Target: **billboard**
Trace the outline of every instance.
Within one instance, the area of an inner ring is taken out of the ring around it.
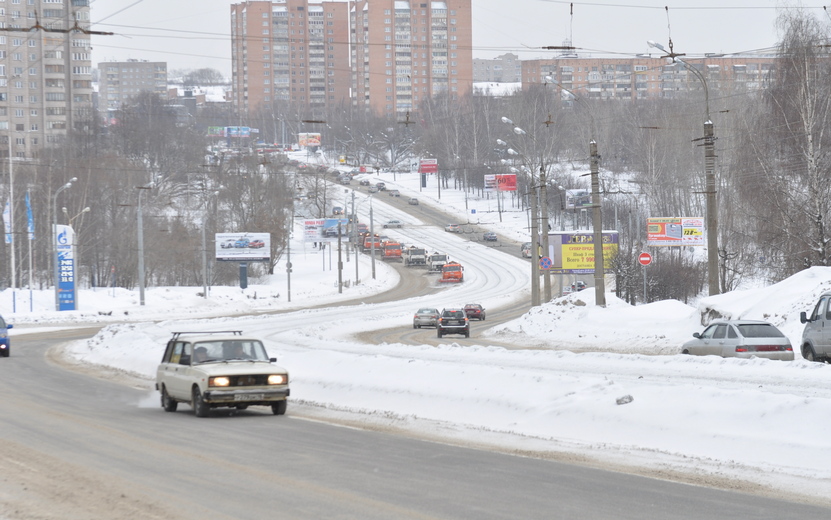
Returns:
[[[485,192],[506,191],[516,191],[517,187],[517,179],[515,174],[487,174],[484,176],[485,186]]]
[[[669,218],[647,218],[647,246],[705,246],[704,227],[704,219],[700,217],[673,217]]]
[[[298,133],[298,142],[299,146],[304,147],[309,147],[320,146],[321,142],[321,133]]]
[[[578,209],[591,207],[592,199],[590,190],[586,189],[570,189],[565,191],[566,194],[565,209]]]
[[[429,174],[433,174],[438,173],[438,168],[437,159],[421,159],[419,165],[419,173]]]
[[[334,218],[330,219],[304,220],[304,242],[337,242],[338,238],[338,224],[340,224],[340,237],[348,236],[349,227],[348,224],[348,219],[344,218],[337,219]]]
[[[75,234],[72,227],[65,225],[56,225],[54,228],[56,239],[58,275],[58,311],[76,310],[76,300],[75,259]]]
[[[559,274],[594,274],[594,235],[590,232],[571,232],[561,231],[549,233],[549,256],[552,262],[552,266],[548,271]],[[604,269],[611,269],[611,258],[618,253],[619,236],[617,231],[602,231],[604,263]]]
[[[217,261],[237,261],[241,262],[264,261],[270,261],[270,256],[271,246],[269,233],[215,233],[215,257]]]

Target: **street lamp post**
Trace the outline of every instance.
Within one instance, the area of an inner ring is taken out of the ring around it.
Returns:
[[[138,271],[139,293],[140,305],[145,306],[145,283],[144,260],[143,224],[142,207],[142,202],[141,204],[143,190],[147,190],[152,189],[153,183],[147,184],[149,185],[136,187],[138,189],[137,220],[138,250]]]
[[[666,53],[666,57],[681,64],[689,71],[694,74],[704,87],[705,99],[704,146],[707,236],[708,258],[708,277],[709,295],[720,294],[718,266],[718,219],[716,199],[714,135],[714,126],[710,117],[709,94],[707,81],[701,72],[681,58],[682,54],[674,54],[671,39],[669,43],[670,48],[669,52],[662,44],[649,40],[648,45]]]
[[[55,310],[60,311],[59,292],[59,271],[57,225],[57,197],[62,191],[71,187],[73,182],[77,181],[77,177],[73,177],[70,181],[57,189],[53,197],[53,226],[52,233],[53,255],[53,273],[54,281],[55,303]]]
[[[606,307],[605,290],[605,261],[603,249],[602,218],[602,205],[599,184],[599,163],[600,157],[597,150],[597,144],[594,138],[595,132],[595,121],[591,109],[586,103],[584,99],[559,83],[550,76],[546,76],[546,80],[554,84],[572,96],[578,103],[583,103],[591,120],[591,136],[589,145],[591,186],[592,190],[592,214],[594,266],[594,276],[596,305]]]

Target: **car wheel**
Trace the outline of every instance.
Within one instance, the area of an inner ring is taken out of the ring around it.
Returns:
[[[687,349],[683,349],[681,353],[681,354],[688,355],[690,354],[690,351]]]
[[[166,390],[166,388],[163,384],[161,394],[161,405],[166,412],[175,412],[177,409],[178,403],[170,397]]]
[[[470,337],[470,333],[471,332],[467,331],[466,330],[464,334],[465,338],[469,338]]]
[[[818,361],[814,352],[812,348],[811,347],[806,345],[803,348],[802,354],[804,358],[808,361],[815,362],[813,361]]]
[[[9,357],[10,355],[10,348],[7,348],[0,352],[0,357]]]
[[[442,338],[443,336],[442,331],[439,329],[437,329],[437,336],[438,338]]]
[[[414,322],[413,327],[414,329],[421,328],[416,324]]]
[[[287,400],[283,400],[271,405],[273,415],[285,415],[287,408]]]
[[[192,405],[194,412],[197,417],[203,418],[209,416],[210,409],[208,405],[204,400],[198,387],[194,385],[192,392]]]

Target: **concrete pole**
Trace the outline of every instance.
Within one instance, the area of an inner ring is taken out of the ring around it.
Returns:
[[[537,188],[534,184],[533,176],[531,176],[531,181],[532,185],[531,190],[531,237],[532,245],[531,268],[531,307],[540,306],[539,268],[540,254],[539,218],[537,194]]]
[[[591,139],[590,144],[591,178],[592,198],[592,215],[593,231],[594,253],[594,275],[596,306],[606,307],[605,294],[605,279],[603,246],[601,202],[599,184],[599,156],[597,152],[597,145],[595,141]]]
[[[720,294],[718,256],[718,223],[714,164],[715,160],[714,141],[714,125],[709,119],[704,124],[705,150],[706,209],[708,256],[708,282],[710,295]]]
[[[540,166],[540,200],[541,198],[542,244],[543,256],[549,257],[549,222],[547,192],[546,177],[544,166]],[[545,269],[543,274],[544,296],[544,302],[550,302],[552,298],[552,293],[550,269]]]

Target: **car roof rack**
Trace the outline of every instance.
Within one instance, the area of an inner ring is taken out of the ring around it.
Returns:
[[[174,340],[178,339],[181,335],[202,334],[225,334],[242,335],[242,331],[238,330],[224,330],[220,331],[191,331],[173,332],[172,335],[173,335],[171,339]]]

